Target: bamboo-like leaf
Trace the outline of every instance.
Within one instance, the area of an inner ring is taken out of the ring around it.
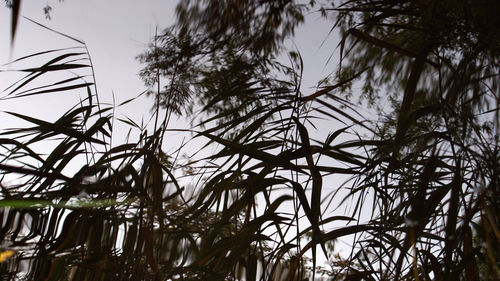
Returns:
[[[311,153],[306,158],[308,166],[312,179],[311,202],[311,210],[310,214],[311,224],[313,228],[313,241],[317,241],[321,246],[326,257],[327,255],[327,251],[319,228],[319,224],[321,213],[321,194],[323,186],[322,185],[322,176],[319,171],[314,162]],[[303,148],[310,149],[310,142],[307,130],[304,125],[301,124],[299,120],[294,117],[293,121],[294,120],[297,126],[301,139]],[[312,247],[313,263],[313,279],[314,279],[316,267],[316,244]]]
[[[204,132],[199,132],[199,134],[204,136],[233,150],[238,153],[260,160],[267,165],[271,164],[277,167],[282,166],[280,167],[288,168],[294,170],[300,170],[293,164],[289,162],[285,161],[281,161],[280,159],[269,153],[265,152],[242,145],[221,138]]]
[[[85,141],[91,142],[99,144],[106,144],[103,141],[87,136],[78,131],[71,128],[58,126],[54,124],[38,119],[24,115],[13,112],[5,112],[7,113],[32,123],[38,125],[37,130],[40,130],[42,132],[55,132],[59,133]]]
[[[301,98],[305,101],[309,101],[317,99],[317,98],[326,94],[340,87],[341,87],[359,77],[365,70],[362,70],[351,77],[334,85],[324,87],[324,88],[310,95],[303,98]]]
[[[322,235],[323,241],[325,241],[334,240],[340,238],[340,237],[358,233],[371,230],[377,230],[381,228],[380,227],[366,224],[363,225],[359,224],[361,225],[357,225],[342,227],[340,228],[326,233]],[[301,256],[303,255],[316,244],[319,242],[317,241],[311,241],[305,245],[302,249],[300,255]]]
[[[24,16],[22,17],[29,21],[35,24],[60,35],[76,42],[80,44],[84,45],[86,44],[82,41],[70,36],[63,33],[57,31],[35,21],[31,19]]]
[[[19,17],[21,2],[21,0],[12,0],[12,4],[11,21],[11,47],[13,47],[14,43],[15,36],[17,31],[17,26]]]
[[[21,69],[17,71],[27,72],[31,72],[33,73],[38,72],[45,73],[43,72],[55,71],[68,70],[82,68],[86,68],[90,66],[85,64],[66,63],[62,63],[64,64],[51,64],[36,68],[33,68]]]
[[[32,175],[40,177],[54,177],[57,179],[65,180],[66,181],[70,181],[70,178],[67,177],[61,174],[58,174],[49,172],[45,172],[31,169],[22,167],[12,166],[13,165],[0,164],[0,170],[6,171],[11,173],[15,173],[23,175]]]
[[[76,84],[68,86],[53,88],[45,90],[33,91],[31,91],[35,89],[31,89],[26,91],[22,93],[15,94],[15,98],[18,98],[30,96],[43,94],[60,92],[64,91],[68,91],[81,88],[86,88],[93,85],[93,83],[82,83],[80,84]]]

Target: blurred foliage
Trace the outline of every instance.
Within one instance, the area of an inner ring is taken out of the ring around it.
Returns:
[[[231,112],[228,118],[236,118],[246,115],[256,106],[261,106],[266,103],[259,101],[257,93],[261,91],[273,91],[277,103],[280,97],[289,93],[290,84],[287,79],[279,79],[276,75],[276,71],[287,76],[294,75],[293,69],[279,62],[275,56],[282,48],[283,41],[293,35],[296,26],[303,21],[306,5],[291,5],[289,0],[277,1],[181,1],[177,7],[177,24],[165,30],[154,39],[150,49],[137,58],[147,66],[140,73],[147,85],[152,86],[151,92],[162,106],[180,113],[186,109],[191,113],[202,106],[205,112],[214,115],[224,112]],[[158,80],[168,77],[162,85],[157,87]],[[219,100],[213,100],[217,95]]]
[[[51,56],[43,66],[18,69],[26,75],[2,93],[1,100],[71,91],[86,95],[82,100],[53,123],[13,111],[9,114],[28,122],[31,126],[2,130],[0,139],[1,227],[0,276],[7,280],[303,280],[318,277],[328,280],[496,280],[500,278],[499,184],[500,150],[498,68],[498,3],[494,1],[324,1],[203,1],[181,1],[177,9],[177,24],[154,37],[150,48],[138,58],[146,64],[141,74],[156,101],[156,124],[150,133],[129,119],[118,120],[142,132],[138,141],[112,146],[113,110],[98,103],[90,56],[80,40],[76,49],[52,50],[22,57],[12,64],[47,55]],[[332,31],[338,32],[341,57],[338,70],[315,93],[301,93],[302,60],[299,54],[282,47],[308,13],[317,11],[332,21]],[[169,116],[186,112],[195,121],[189,131],[206,143],[184,161],[178,156],[185,145],[166,155]],[[368,100],[370,105],[385,104],[378,120],[369,120],[356,102]],[[53,72],[70,75],[53,83],[38,85],[34,82]],[[54,145],[48,154],[36,149],[41,142]],[[337,247],[348,240],[351,253],[341,254]],[[288,53],[290,66],[276,58]],[[162,108],[166,110],[163,121],[159,118]],[[326,268],[318,262],[326,259]],[[360,93],[352,90],[362,85]]]

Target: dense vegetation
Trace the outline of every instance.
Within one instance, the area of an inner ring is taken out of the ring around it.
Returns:
[[[0,214],[2,247],[0,273],[4,280],[276,280],[302,280],[321,276],[330,280],[500,280],[499,180],[500,165],[499,90],[500,4],[496,1],[375,0],[308,2],[284,0],[182,1],[177,8],[177,24],[154,37],[150,48],[138,57],[146,65],[141,73],[156,103],[154,129],[143,130],[139,141],[111,147],[114,110],[99,103],[93,79],[90,56],[82,42],[74,41],[81,48],[46,51],[19,59],[13,64],[39,57],[51,56],[43,66],[21,69],[26,75],[4,92],[3,99],[70,91],[85,93],[87,97],[53,123],[22,113],[9,113],[32,124],[28,127],[1,130],[1,209]],[[340,35],[338,70],[320,81],[317,92],[302,91],[302,59],[297,52],[284,47],[309,12],[317,12],[332,21],[332,34]],[[193,127],[186,131],[206,145],[183,161],[183,144],[174,155],[165,155],[165,143],[171,133],[167,128],[171,114],[184,114],[193,120]],[[71,75],[41,86],[33,84],[43,76],[59,72]],[[350,254],[337,254],[338,240],[350,243]],[[47,154],[36,151],[40,143],[50,142],[54,149]],[[360,112],[377,112],[375,121]],[[276,58],[289,56],[289,65]],[[121,121],[136,126],[130,119]],[[13,19],[18,15],[14,4]]]

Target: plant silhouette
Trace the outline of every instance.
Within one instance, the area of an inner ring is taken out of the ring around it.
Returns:
[[[44,65],[20,70],[26,75],[4,92],[3,100],[70,91],[87,93],[85,98],[53,123],[21,113],[9,112],[31,126],[1,131],[1,237],[0,270],[3,279],[50,280],[301,280],[319,277],[328,280],[499,280],[499,158],[498,17],[500,6],[496,1],[325,1],[223,1],[207,0],[179,2],[176,24],[155,36],[150,47],[137,58],[146,64],[141,74],[156,105],[154,130],[143,130],[138,141],[111,146],[113,109],[100,104],[94,86],[93,67],[85,45],[75,40],[76,48],[45,51],[20,58],[13,63],[47,55],[51,56]],[[338,69],[324,80],[316,92],[303,93],[301,87],[303,64],[300,54],[284,47],[309,12],[317,12],[334,20],[331,31],[340,35]],[[193,126],[184,131],[206,142],[185,161],[162,150],[170,132],[166,127],[172,114],[184,114],[193,120]],[[32,86],[35,80],[55,72],[72,73],[50,85]],[[350,241],[350,255],[336,253],[335,241]],[[55,144],[50,154],[39,153],[32,147],[48,141]],[[373,121],[359,111],[372,110],[381,116]],[[285,53],[291,58],[289,66],[276,59]],[[317,138],[318,131],[328,131],[327,137]],[[205,157],[198,156],[215,148],[219,149]],[[5,184],[14,176],[19,184]],[[141,130],[132,120],[122,121]],[[327,259],[328,268],[321,265],[319,260]],[[338,184],[339,174],[348,180]],[[13,23],[19,13],[13,9]],[[160,119],[161,108],[167,113]]]

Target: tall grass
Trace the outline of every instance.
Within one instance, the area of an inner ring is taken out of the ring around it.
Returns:
[[[307,96],[301,90],[301,61],[286,70],[283,80],[262,81],[250,76],[240,76],[212,90],[199,114],[204,119],[187,130],[205,144],[184,163],[175,155],[165,155],[163,143],[171,132],[159,114],[153,132],[142,131],[138,141],[111,146],[113,109],[99,103],[94,84],[90,55],[83,44],[80,50],[50,50],[18,59],[23,62],[43,54],[52,56],[43,66],[21,69],[26,75],[6,91],[4,98],[24,98],[37,95],[68,93],[85,93],[86,97],[54,122],[48,122],[24,113],[8,113],[29,123],[27,127],[2,130],[0,235],[3,253],[0,269],[2,279],[55,280],[299,280],[320,276],[332,280],[477,280],[481,278],[498,279],[498,194],[499,140],[489,126],[480,126],[470,110],[477,116],[496,113],[499,109],[477,106],[476,96],[461,95],[449,96],[454,100],[416,98],[418,77],[424,72],[427,56],[412,57],[403,96],[412,101],[407,106],[403,99],[399,115],[388,122],[364,120],[356,105],[336,94],[361,74],[350,76]],[[48,73],[72,73],[70,77],[43,86],[31,86]],[[336,254],[335,242],[344,238],[351,242],[349,255]],[[33,147],[49,142],[54,146],[48,154],[39,153]],[[461,77],[447,74],[442,85],[455,85]],[[316,140],[314,130],[329,131],[326,138]],[[348,33],[373,43],[361,30]],[[318,127],[323,118],[340,127]],[[499,95],[491,90],[480,95],[493,100]],[[171,104],[167,97],[156,96],[158,103]],[[346,182],[336,182],[337,175],[346,176]],[[454,72],[441,63],[442,72]],[[326,259],[329,267],[321,267],[319,262]],[[160,84],[159,69],[154,82]],[[234,108],[235,100],[245,106]]]

